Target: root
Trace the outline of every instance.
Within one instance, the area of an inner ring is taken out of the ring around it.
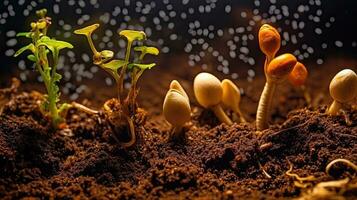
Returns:
[[[122,142],[114,135],[113,135],[115,140],[122,146],[125,148],[128,148],[133,146],[137,141],[137,139],[135,131],[134,117],[130,117],[129,114],[124,114],[129,112],[125,111],[119,109],[120,110],[113,110],[109,104],[112,102],[109,100],[105,102],[103,106],[104,111],[106,112],[109,118],[110,123],[115,126],[117,126],[116,123],[111,121],[110,119],[112,115],[119,117],[119,118],[116,122],[120,123],[125,117],[125,119],[129,128],[130,134],[130,140],[127,142]],[[120,108],[122,109],[124,107]]]
[[[300,177],[298,174],[294,173],[292,173],[293,167],[293,163],[292,165],[289,161],[290,166],[289,170],[284,173],[288,176],[293,177],[297,180],[294,181],[294,185],[297,187],[302,188],[307,188],[313,185],[310,183],[303,183],[305,182],[309,182],[314,181],[317,179],[312,175],[304,177]]]
[[[357,165],[346,159],[336,159],[332,161],[326,166],[326,171],[325,169],[326,174],[330,175],[331,176],[329,172],[330,172],[331,167],[335,164],[339,162],[341,162],[345,164],[353,169],[357,172]]]
[[[130,132],[130,141],[126,142],[119,142],[124,148],[128,148],[132,146],[136,143],[136,139],[135,126],[132,118],[128,117],[127,116],[127,121],[129,126]]]
[[[75,108],[79,110],[88,114],[90,114],[94,115],[99,113],[99,111],[91,109],[83,105],[76,102],[72,102],[71,105]]]
[[[258,160],[258,164],[263,173],[266,177],[270,179],[271,178],[272,178],[265,170],[259,161]]]
[[[344,179],[329,181],[321,182],[315,185],[312,189],[308,190],[298,199],[301,200],[311,200],[324,199],[343,200],[345,199],[344,194],[349,191],[353,190],[354,192],[357,188],[357,183],[352,183],[349,178],[344,178]],[[336,159],[332,161],[326,166],[326,174],[330,175],[329,172],[332,166],[337,163],[341,162],[347,165],[353,169],[357,172],[357,165],[346,159]]]
[[[352,126],[353,123],[348,114],[345,110],[341,109],[341,113],[344,118],[345,122],[347,126]]]
[[[322,182],[319,183],[313,188],[299,198],[299,200],[318,200],[323,199],[344,200],[343,194],[348,190],[351,189],[352,184],[351,186],[349,183],[349,178],[339,180]],[[332,191],[330,190],[333,189],[338,189],[336,188],[340,188],[340,192]]]

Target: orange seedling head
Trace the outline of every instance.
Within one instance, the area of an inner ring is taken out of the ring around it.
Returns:
[[[304,85],[308,75],[308,72],[306,68],[302,63],[299,62],[298,61],[289,75],[288,79],[291,84],[295,86],[300,86]]]
[[[259,31],[258,37],[259,41],[259,45],[261,50],[266,56],[270,57],[274,57],[278,50],[279,50],[281,41],[280,35],[277,30],[273,27],[267,24],[263,24],[265,25],[262,25]]]
[[[270,63],[267,68],[267,74],[269,78],[278,79],[282,79],[286,77],[293,69],[297,62],[296,58],[294,55],[287,53],[285,54],[283,54],[273,59]]]

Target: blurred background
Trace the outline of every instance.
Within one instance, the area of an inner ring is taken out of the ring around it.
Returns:
[[[269,23],[278,28],[282,38],[282,46],[279,53],[288,52],[295,54],[300,61],[307,64],[308,69],[317,73],[316,77],[322,76],[325,71],[331,70],[335,72],[342,67],[348,67],[356,70],[357,36],[357,0],[332,0],[326,1],[316,0],[153,0],[56,0],[51,1],[37,0],[1,0],[0,5],[0,82],[2,86],[9,83],[10,77],[17,76],[29,89],[42,81],[34,70],[33,65],[24,55],[19,58],[13,58],[14,53],[22,46],[28,42],[25,38],[16,38],[16,32],[29,31],[29,24],[34,20],[36,10],[46,7],[53,23],[48,34],[57,39],[71,42],[76,48],[64,51],[61,55],[59,71],[63,76],[61,83],[62,95],[71,100],[76,100],[81,97],[96,94],[91,88],[96,87],[111,88],[114,80],[92,63],[92,54],[84,37],[72,34],[74,30],[94,23],[100,23],[101,27],[94,34],[95,43],[98,49],[106,49],[113,50],[117,57],[124,57],[126,42],[118,36],[117,31],[125,29],[135,29],[145,31],[148,37],[146,44],[158,47],[161,51],[159,57],[149,59],[158,63],[157,67],[147,72],[144,79],[155,83],[158,77],[165,79],[162,75],[173,73],[184,79],[188,80],[193,76],[186,71],[210,71],[220,76],[237,80],[241,80],[248,84],[262,75],[263,54],[260,52],[257,39],[257,33],[262,23]],[[93,82],[93,79],[101,80]]]

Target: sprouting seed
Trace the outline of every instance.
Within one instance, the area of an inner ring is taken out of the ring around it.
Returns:
[[[231,119],[228,117],[222,108],[220,104],[222,100],[223,91],[222,86],[220,80],[213,75],[209,73],[203,72],[204,73],[200,73],[195,77],[194,82],[194,93],[199,104],[205,108],[207,109],[211,109],[215,114],[220,121],[229,125],[233,124],[232,123]]]
[[[222,96],[222,102],[225,106],[229,108],[239,117],[239,121],[242,122],[246,122],[246,121],[240,109],[240,106],[239,106],[241,98],[240,90],[238,88],[232,81],[228,79],[224,79],[222,82],[223,95]]]
[[[182,131],[184,124],[190,120],[191,111],[189,99],[186,93],[178,81],[175,80],[171,82],[169,91],[167,92],[163,105],[163,113],[166,120],[170,123],[172,127],[172,131],[170,137],[171,140],[183,139],[183,131]]]
[[[281,44],[281,39],[280,35],[276,29],[268,24],[265,24],[261,26],[261,27],[258,34],[259,46],[262,52],[265,54],[266,58],[264,68],[265,73],[266,71],[267,65],[271,62],[280,48]]]
[[[307,89],[305,84],[308,76],[308,72],[304,64],[297,62],[293,69],[289,75],[288,79],[291,84],[295,87],[299,88],[303,93],[305,99],[307,103],[307,105],[310,105],[311,103],[311,98],[310,94]]]
[[[337,115],[344,104],[348,103],[348,102],[353,100],[357,95],[357,76],[355,72],[353,70],[349,69],[344,69],[335,75],[335,76],[330,83],[329,88],[330,94],[331,96],[334,100],[327,112],[328,114],[333,115]]]
[[[277,85],[283,82],[288,76],[296,64],[297,60],[292,54],[283,54],[273,59],[267,67],[266,71],[266,75],[267,79],[265,86],[260,98],[256,118],[256,122],[257,130],[260,131],[266,129],[268,126],[268,120],[270,115],[270,111],[271,105],[275,90]]]

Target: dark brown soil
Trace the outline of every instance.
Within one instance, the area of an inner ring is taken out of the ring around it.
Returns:
[[[344,165],[338,164],[331,169],[332,176],[325,174],[325,167],[331,161],[338,158],[345,158],[357,164],[357,110],[348,109],[346,113],[349,125],[343,117],[332,117],[324,114],[327,106],[318,106],[317,109],[307,108],[301,94],[290,87],[280,89],[284,96],[279,97],[277,103],[285,106],[275,106],[272,120],[275,124],[258,136],[253,123],[228,125],[220,124],[211,112],[203,110],[192,100],[193,115],[191,123],[185,128],[186,134],[185,141],[171,143],[168,139],[169,127],[160,114],[161,103],[169,81],[174,78],[180,80],[191,96],[190,81],[194,74],[164,76],[155,83],[157,87],[146,84],[140,94],[142,104],[149,114],[147,121],[136,128],[141,137],[137,145],[129,149],[124,149],[116,142],[103,114],[89,115],[72,108],[67,118],[68,129],[53,131],[48,124],[48,120],[44,118],[37,107],[42,95],[35,92],[21,92],[13,96],[6,105],[0,118],[0,199],[160,199],[282,199],[299,197],[310,190],[294,186],[294,178],[284,174],[292,163],[294,172],[302,177],[312,175],[316,177],[312,184],[349,177],[352,183],[357,183],[356,172]],[[242,87],[247,88],[243,99],[243,109],[249,121],[253,121],[256,104],[259,98],[262,81],[258,79],[254,86],[244,83]],[[346,199],[357,199],[357,188],[342,193]],[[93,106],[87,102],[86,106]]]

